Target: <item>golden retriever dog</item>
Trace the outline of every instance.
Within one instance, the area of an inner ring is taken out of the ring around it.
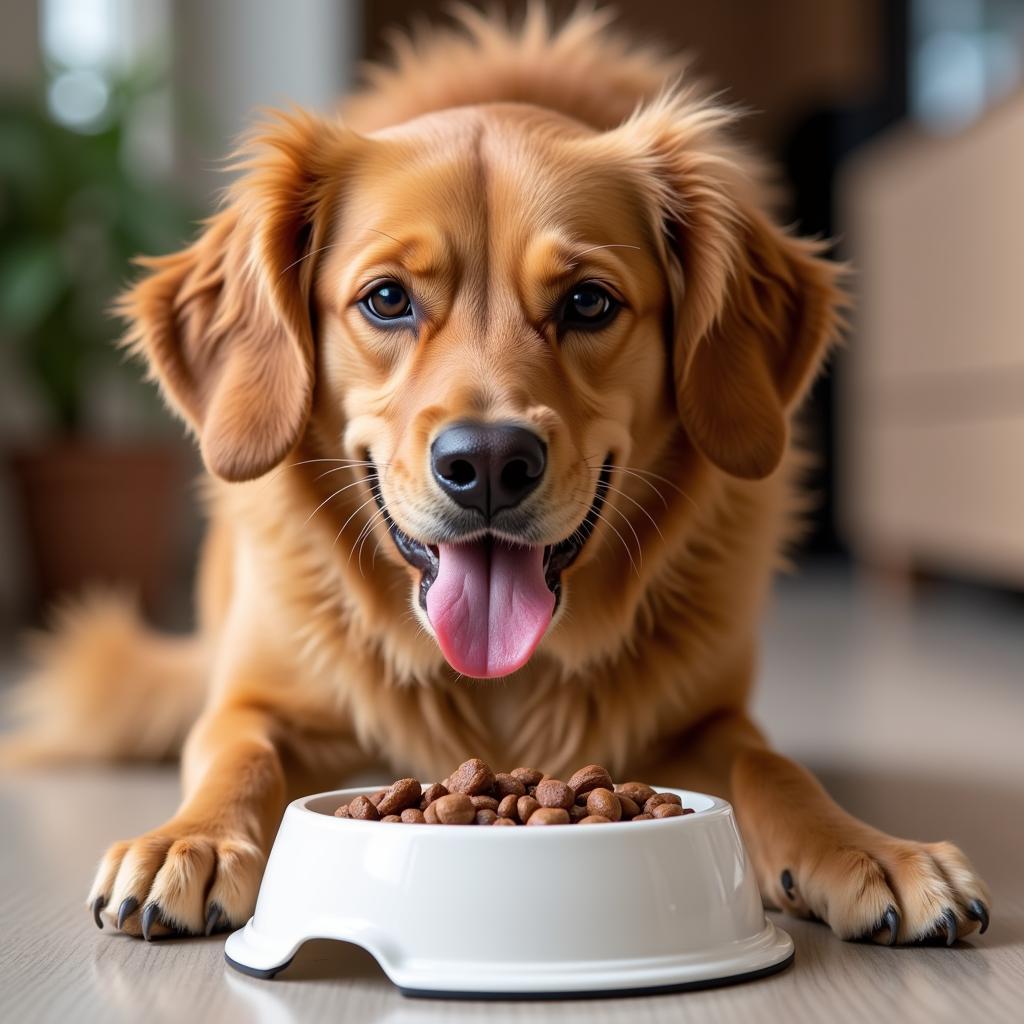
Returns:
[[[46,712],[7,756],[183,756],[183,801],[173,817],[140,837],[115,842],[102,858],[88,902],[95,917],[133,935],[200,933],[242,925],[252,912],[266,857],[286,801],[370,770],[437,780],[469,756],[561,774],[595,761],[626,777],[718,793],[733,801],[766,904],[826,921],[839,937],[889,943],[957,939],[987,925],[989,893],[959,848],[891,837],[843,812],[805,769],[770,749],[746,708],[755,674],[758,616],[773,574],[798,522],[800,458],[790,443],[790,422],[835,337],[844,296],[821,244],[793,237],[771,219],[762,171],[733,137],[735,114],[680,77],[681,64],[621,41],[603,14],[579,13],[557,28],[533,5],[517,27],[466,9],[455,26],[403,44],[335,118],[286,113],[264,125],[245,146],[225,203],[186,250],[153,260],[122,301],[131,349],[145,360],[171,406],[196,434],[204,462],[209,523],[198,588],[199,630],[187,641],[154,636],[109,600],[78,611],[51,640],[32,690]]]

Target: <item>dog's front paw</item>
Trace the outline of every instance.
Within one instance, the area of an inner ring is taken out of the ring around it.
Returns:
[[[867,939],[886,944],[938,941],[949,945],[979,928],[982,933],[988,928],[990,899],[987,889],[959,848],[947,842],[929,844],[900,840],[865,828],[863,834],[845,837],[839,841],[809,842],[792,864],[779,865],[765,892],[780,907],[796,915],[821,918],[843,939]]]
[[[194,823],[173,821],[138,838],[113,844],[102,859],[87,902],[97,925],[102,929],[104,918],[126,933],[150,939],[163,936],[205,934],[243,924],[251,916],[265,863],[265,854],[250,838]]]

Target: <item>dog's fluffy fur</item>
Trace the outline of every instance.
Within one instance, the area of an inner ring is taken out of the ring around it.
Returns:
[[[61,633],[32,689],[55,707],[69,699],[81,715],[42,715],[48,732],[22,736],[16,755],[165,755],[206,700],[184,746],[184,802],[173,820],[138,839],[114,845],[103,860],[89,901],[109,916],[129,897],[138,905],[120,924],[135,935],[147,904],[165,926],[193,931],[246,920],[285,799],[372,766],[434,780],[471,754],[500,765],[535,764],[555,774],[594,760],[614,773],[719,792],[733,799],[767,902],[826,919],[840,936],[908,941],[976,928],[989,897],[958,849],[888,838],[842,813],[804,770],[770,751],[744,711],[755,668],[757,616],[774,568],[795,527],[797,457],[789,450],[789,421],[835,337],[842,300],[835,265],[770,221],[761,171],[730,135],[733,113],[680,79],[680,63],[624,44],[600,14],[579,14],[555,31],[536,5],[517,29],[465,10],[459,27],[398,45],[393,66],[376,68],[336,121],[293,112],[264,126],[246,146],[225,205],[186,251],[146,262],[148,272],[123,300],[132,349],[146,360],[169,402],[197,435],[209,474],[210,535],[202,558],[199,636],[172,648],[109,608]],[[526,423],[547,441],[550,469],[532,507],[532,543],[554,543],[577,527],[607,451],[616,466],[602,522],[569,572],[558,616],[529,665],[501,682],[466,681],[447,666],[415,603],[416,579],[374,513],[363,460],[372,454],[390,514],[408,534],[428,538],[445,502],[426,471],[426,451],[439,426],[470,416]],[[623,314],[601,335],[554,341],[538,310],[568,274],[611,279],[626,298]],[[374,331],[352,304],[372,268],[401,266],[422,291],[427,323],[419,339]]]

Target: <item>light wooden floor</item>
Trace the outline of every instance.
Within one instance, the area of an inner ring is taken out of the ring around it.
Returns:
[[[108,841],[133,835],[161,821],[175,807],[176,783],[172,770],[73,770],[0,780],[0,1020],[148,1021],[193,1024],[208,1020],[284,1022],[327,1019],[364,1022],[447,1021],[737,1021],[854,1024],[876,1021],[1024,1022],[1024,605],[951,595],[930,599],[912,616],[877,598],[864,599],[839,576],[816,576],[784,586],[767,631],[760,714],[781,747],[804,758],[852,811],[891,831],[925,839],[950,838],[964,846],[990,884],[995,897],[990,931],[952,949],[888,949],[840,943],[822,926],[779,918],[797,942],[796,963],[784,975],[732,988],[660,997],[555,1003],[494,1004],[407,1000],[397,994],[367,953],[329,942],[307,944],[289,970],[272,983],[243,978],[224,966],[220,938],[147,945],[94,927],[82,903],[95,861]]]

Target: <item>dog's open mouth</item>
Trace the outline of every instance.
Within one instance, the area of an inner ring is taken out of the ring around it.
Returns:
[[[574,563],[595,529],[609,488],[612,466],[610,456],[602,466],[591,507],[571,536],[554,545],[518,545],[488,534],[466,541],[425,545],[397,527],[385,506],[375,466],[368,471],[369,485],[398,551],[420,573],[419,598],[447,661],[459,672],[477,679],[506,676],[526,663],[544,635],[561,596],[561,574]]]

